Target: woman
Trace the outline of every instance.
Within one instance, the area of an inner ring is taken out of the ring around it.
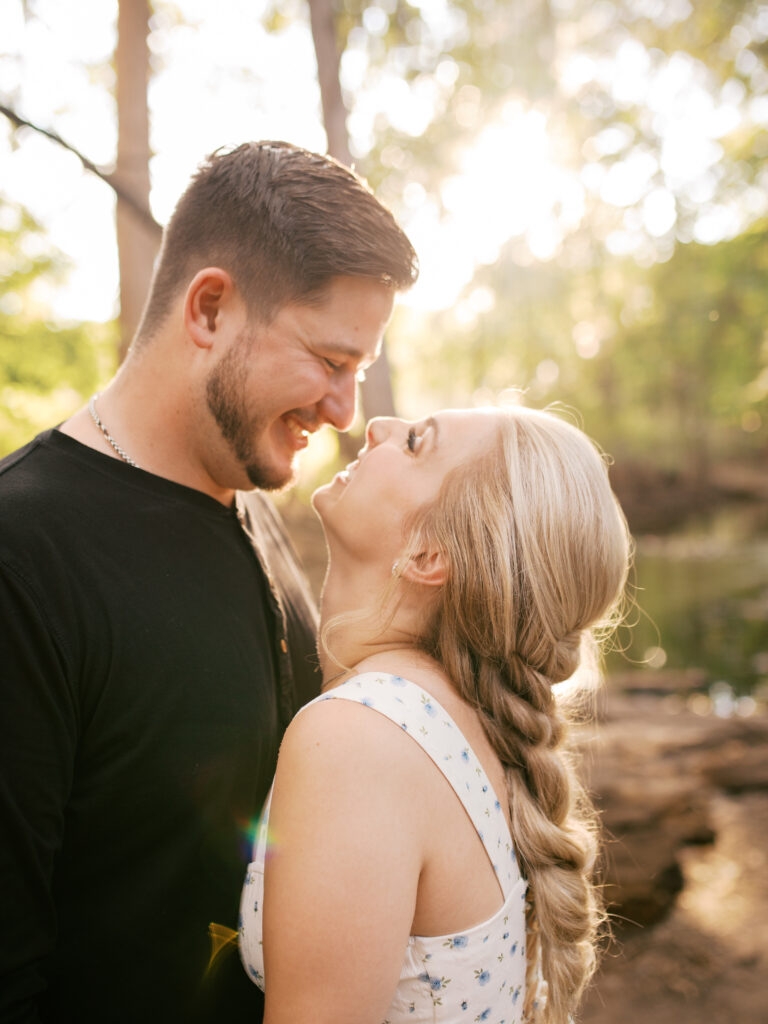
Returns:
[[[296,716],[284,737],[271,799],[242,897],[241,956],[252,977],[266,989],[266,1024],[392,1024],[403,1021],[536,1021],[565,1024],[594,968],[594,945],[601,914],[591,880],[596,851],[590,816],[562,747],[564,721],[551,687],[573,676],[594,626],[606,624],[625,584],[629,551],[627,530],[599,454],[579,429],[551,414],[518,407],[502,410],[445,411],[415,425],[394,419],[373,419],[361,457],[313,496],[330,551],[322,602],[321,657],[324,693]]]

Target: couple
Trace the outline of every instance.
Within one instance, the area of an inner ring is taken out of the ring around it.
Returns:
[[[604,620],[623,588],[628,536],[599,455],[579,430],[549,414],[517,409],[443,412],[422,421],[372,420],[361,457],[314,497],[331,552],[319,632],[320,677],[314,652],[318,625],[312,601],[276,514],[262,492],[287,486],[308,434],[326,423],[347,430],[354,416],[356,376],[376,359],[396,292],[416,279],[414,251],[390,215],[352,173],[330,160],[282,143],[259,143],[214,155],[198,170],[167,227],[143,322],[119,376],[89,406],[0,463],[0,661],[2,668],[0,831],[0,1021],[220,1021],[236,1013],[266,1022],[566,1021],[590,973],[598,911],[590,878],[595,852],[588,814],[562,747],[564,724],[551,687],[574,673],[593,626]],[[234,923],[241,900],[240,953],[206,971],[208,922]],[[241,895],[252,824],[271,792]]]

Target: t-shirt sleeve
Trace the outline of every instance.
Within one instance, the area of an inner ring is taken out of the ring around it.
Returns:
[[[27,1022],[38,1021],[37,1001],[46,987],[41,965],[55,944],[56,924],[51,885],[55,858],[61,844],[65,806],[71,786],[77,733],[76,703],[70,690],[64,648],[43,608],[43,598],[18,570],[0,561],[0,1021]]]

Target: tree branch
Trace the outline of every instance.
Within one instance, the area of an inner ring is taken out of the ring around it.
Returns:
[[[33,130],[41,134],[75,155],[86,170],[94,174],[107,184],[124,203],[130,207],[150,231],[158,236],[162,234],[162,229],[149,210],[135,199],[116,179],[115,175],[98,167],[75,147],[64,140],[57,133],[39,126],[23,118],[10,108],[0,103],[0,113],[4,115],[17,127],[25,127]]]

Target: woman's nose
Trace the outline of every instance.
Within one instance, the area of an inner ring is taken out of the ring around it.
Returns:
[[[366,430],[366,446],[371,447],[379,444],[390,436],[395,425],[399,422],[396,418],[388,417],[377,417],[369,421]]]

